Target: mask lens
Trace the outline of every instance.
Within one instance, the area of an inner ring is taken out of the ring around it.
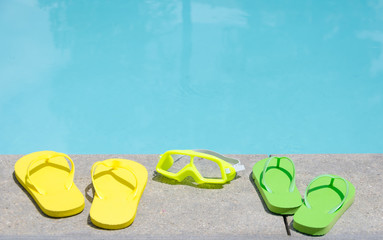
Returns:
[[[215,162],[211,160],[203,158],[198,157],[194,157],[193,163],[201,175],[205,178],[218,179],[222,179],[222,176],[221,171],[219,165]]]
[[[182,169],[188,164],[190,163],[190,156],[184,155],[173,154],[169,156],[173,159],[173,163],[172,165],[167,171],[174,173],[177,173]]]

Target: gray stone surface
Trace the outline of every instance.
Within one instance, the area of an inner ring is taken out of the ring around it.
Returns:
[[[222,239],[238,239],[259,238],[263,239],[288,238],[282,217],[272,214],[266,210],[250,178],[252,164],[268,156],[264,155],[228,155],[240,159],[246,167],[245,172],[240,172],[239,177],[228,184],[221,186],[195,186],[190,182],[178,183],[153,173],[158,160],[158,155],[70,155],[76,166],[75,183],[86,197],[84,211],[78,215],[66,218],[56,219],[47,217],[40,212],[37,206],[15,180],[13,176],[13,165],[21,155],[0,155],[0,238],[8,239],[22,238],[97,239],[111,238],[116,239]],[[355,202],[327,235],[321,238],[332,239],[378,239],[383,234],[382,187],[383,154],[366,154],[340,155],[288,155],[295,161],[297,186],[302,194],[310,180],[319,174],[332,173],[345,177],[356,186],[357,192]],[[91,166],[94,162],[114,157],[123,158],[134,160],[146,166],[149,173],[148,183],[140,202],[134,223],[127,228],[120,230],[105,230],[99,229],[92,225],[89,218],[89,211],[91,204],[92,193],[90,173]],[[297,238],[307,238],[309,237],[294,231],[290,225],[292,237]],[[288,217],[288,224],[292,221],[293,217]]]

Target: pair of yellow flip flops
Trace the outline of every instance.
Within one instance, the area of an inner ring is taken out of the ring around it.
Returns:
[[[93,224],[99,227],[107,229],[120,229],[128,226],[133,222],[137,212],[138,204],[147,182],[148,174],[146,168],[142,165],[134,161],[122,159],[109,159],[107,160],[94,163],[91,171],[92,181],[95,192],[90,212],[90,217]],[[80,213],[84,208],[85,204],[84,197],[73,181],[75,171],[75,167],[71,158],[65,154],[52,151],[42,151],[29,154],[19,159],[15,165],[15,175],[20,184],[26,189],[36,202],[42,211],[47,215],[53,217],[65,217],[74,215]]]

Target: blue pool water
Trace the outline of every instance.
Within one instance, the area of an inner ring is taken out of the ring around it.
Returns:
[[[223,153],[381,153],[383,148],[383,1],[279,1],[271,3],[267,1],[207,1],[124,1],[19,1],[0,1],[0,154],[22,154],[46,149],[69,153],[161,153],[170,149],[210,149]]]

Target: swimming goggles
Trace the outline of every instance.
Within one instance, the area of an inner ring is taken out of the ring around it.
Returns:
[[[215,152],[208,150],[170,150],[161,155],[158,163],[156,167],[156,171],[166,177],[176,180],[180,182],[187,177],[192,177],[197,184],[207,183],[216,184],[223,184],[234,179],[236,173],[245,169],[244,165],[241,165],[239,160],[231,158],[229,158]]]

